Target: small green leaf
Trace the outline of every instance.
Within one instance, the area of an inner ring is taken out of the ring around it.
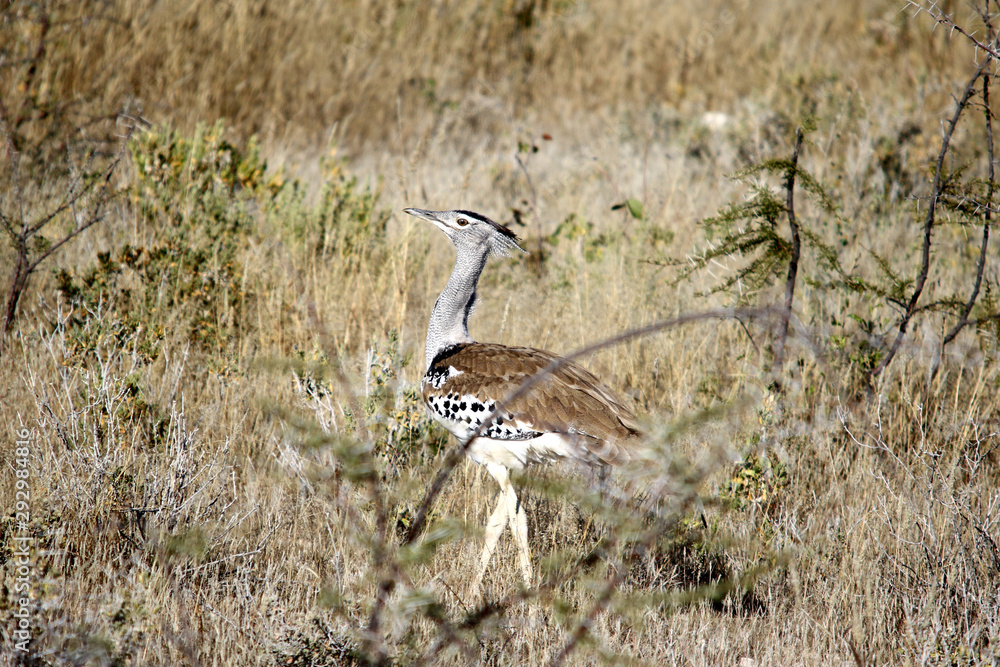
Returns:
[[[625,202],[629,212],[632,216],[634,218],[638,220],[642,220],[644,216],[643,213],[643,205],[641,201],[635,198],[630,198]]]
[[[43,253],[48,250],[51,246],[51,241],[45,237],[39,234],[33,238],[33,244],[35,252],[39,253]]]
[[[641,201],[635,198],[630,198],[623,202],[619,203],[612,206],[610,210],[615,211],[626,208],[631,216],[636,219],[641,220],[643,219],[643,206]]]

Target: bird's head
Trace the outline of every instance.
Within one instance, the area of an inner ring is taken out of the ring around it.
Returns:
[[[510,229],[480,214],[466,210],[432,211],[406,207],[405,212],[416,217],[429,221],[443,231],[451,240],[459,251],[480,251],[487,250],[490,254],[498,256],[509,256],[512,249],[527,252],[517,244],[518,238]]]

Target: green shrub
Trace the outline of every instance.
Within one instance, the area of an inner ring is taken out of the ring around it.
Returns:
[[[323,181],[317,204],[308,205],[308,192],[296,181],[282,188],[271,203],[269,214],[275,225],[283,230],[290,243],[302,248],[306,254],[328,265],[332,264],[342,273],[357,271],[359,267],[375,262],[376,267],[385,257],[385,236],[389,213],[378,208],[379,191],[359,188],[357,178],[346,175],[342,163],[331,155],[321,161]]]
[[[181,331],[193,343],[202,349],[218,351],[243,332],[247,311],[251,309],[256,295],[245,279],[245,252],[251,240],[259,238],[256,210],[258,201],[272,199],[282,189],[279,179],[265,180],[265,165],[253,140],[243,151],[223,140],[224,126],[220,122],[209,128],[200,127],[190,139],[167,128],[157,128],[136,137],[129,146],[137,178],[130,193],[134,212],[148,240],[145,246],[124,245],[120,250],[100,253],[96,264],[77,274],[61,268],[57,276],[60,292],[76,306],[70,327],[77,354],[92,350],[93,335],[137,336],[139,349],[147,360],[154,358],[167,330]],[[117,316],[103,319],[110,330],[85,333],[84,319],[106,304],[111,304]]]
[[[378,192],[358,187],[357,179],[344,174],[341,164],[332,159],[324,161],[324,181],[317,204],[308,203],[306,189],[297,181],[286,181],[282,172],[269,174],[255,139],[242,149],[224,140],[225,126],[220,122],[212,126],[200,126],[190,138],[167,128],[156,128],[136,137],[129,145],[136,178],[130,190],[132,209],[145,238],[144,245],[128,245],[98,254],[97,263],[78,272],[63,268],[56,273],[59,290],[74,307],[70,322],[73,356],[92,352],[95,339],[105,336],[132,340],[145,361],[155,358],[167,331],[180,335],[217,360],[254,325],[262,297],[269,292],[265,278],[267,266],[256,249],[282,245],[285,252],[319,261],[339,275],[357,271],[362,264],[377,267],[386,254],[385,231],[389,213],[378,209]],[[83,325],[92,313],[112,308],[115,316],[102,318],[100,330]]]

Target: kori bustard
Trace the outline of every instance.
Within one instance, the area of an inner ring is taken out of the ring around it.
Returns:
[[[526,515],[510,480],[510,471],[521,471],[531,464],[570,459],[592,466],[615,465],[628,460],[638,441],[639,427],[631,411],[592,374],[577,364],[567,363],[540,382],[521,398],[503,403],[501,412],[483,427],[483,420],[522,383],[558,358],[553,354],[535,349],[474,342],[468,331],[467,322],[475,307],[477,282],[490,255],[507,256],[514,248],[524,253],[512,231],[480,214],[465,210],[436,211],[408,208],[404,212],[433,223],[450,238],[456,248],[456,260],[450,279],[435,303],[429,322],[426,341],[426,372],[422,380],[422,396],[431,416],[465,444],[479,426],[482,433],[467,445],[467,456],[484,466],[500,486],[499,497],[485,529],[485,542],[472,591],[476,595],[501,534],[508,524],[517,543],[519,564],[526,586],[532,583],[532,567],[528,544]]]

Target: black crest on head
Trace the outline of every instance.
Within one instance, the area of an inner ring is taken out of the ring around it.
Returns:
[[[516,234],[511,230],[505,226],[498,223],[478,213],[472,211],[459,209],[456,212],[469,217],[488,224],[494,228],[509,239],[515,242],[519,240]]]

